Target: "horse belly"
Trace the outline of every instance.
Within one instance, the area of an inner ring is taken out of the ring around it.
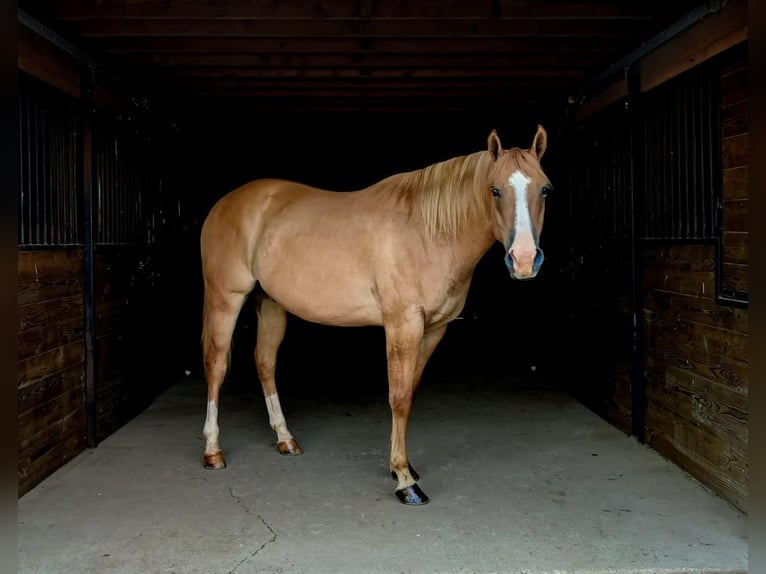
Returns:
[[[358,326],[383,324],[380,308],[374,296],[369,277],[354,266],[329,261],[318,267],[308,267],[298,259],[291,265],[264,265],[260,271],[258,279],[265,292],[292,314],[305,320],[317,323],[340,326]]]

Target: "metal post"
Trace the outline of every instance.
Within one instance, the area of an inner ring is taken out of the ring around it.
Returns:
[[[86,409],[86,432],[88,448],[95,448],[97,444],[97,410],[95,358],[95,305],[94,282],[94,246],[93,225],[94,213],[93,190],[93,91],[95,83],[95,71],[91,66],[83,76],[83,92],[84,112],[82,130],[82,172],[83,194],[84,246],[84,303],[85,337],[85,387]]]
[[[644,193],[644,143],[640,102],[640,78],[635,68],[629,68],[627,72],[628,95],[627,104],[627,111],[629,115],[630,137],[630,196],[631,218],[631,298],[632,332],[631,388],[632,410],[632,433],[640,443],[645,442],[645,425],[646,395],[645,380],[643,370],[643,313],[641,251],[642,200]]]

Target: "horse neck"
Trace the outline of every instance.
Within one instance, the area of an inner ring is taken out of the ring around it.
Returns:
[[[492,223],[490,221],[477,218],[476,220],[465,224],[463,228],[454,238],[449,239],[456,254],[456,259],[462,263],[466,270],[472,271],[484,255],[492,246],[496,240],[493,233]]]

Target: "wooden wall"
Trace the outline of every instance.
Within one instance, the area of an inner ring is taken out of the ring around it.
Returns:
[[[80,66],[41,39],[21,28],[19,38],[19,97],[27,119],[20,125],[21,145],[31,150],[20,164],[23,221],[18,236],[18,493],[20,497],[86,448],[85,351],[85,298],[83,168],[85,164],[80,123],[86,112],[80,100]],[[92,160],[96,208],[93,214],[95,234],[94,282],[96,306],[95,344],[96,438],[100,442],[136,415],[183,373],[169,332],[179,326],[166,318],[173,316],[174,304],[158,278],[172,279],[159,273],[156,264],[160,216],[163,212],[159,170],[150,165],[161,138],[145,136],[153,129],[152,119],[129,107],[131,100],[120,100],[103,86],[97,84],[95,110],[89,117],[98,136]],[[132,147],[121,138],[119,147],[114,141],[125,132],[138,139]],[[174,238],[172,229],[161,234],[169,242]],[[133,123],[119,122],[117,118],[133,116]],[[172,253],[166,259],[187,260]],[[172,215],[162,221],[172,224]]]
[[[721,179],[720,252],[711,244],[674,245],[668,244],[645,249],[643,255],[645,373],[647,388],[647,442],[738,507],[746,511],[748,498],[748,309],[726,304],[716,297],[720,294],[734,298],[748,291],[748,196],[748,90],[747,43],[742,43],[720,56]]]
[[[723,211],[722,216],[722,277],[721,288],[724,295],[735,296],[748,293],[748,160],[749,102],[747,52],[746,43],[727,53],[723,62],[721,78],[721,124],[723,168],[722,186]]]
[[[17,297],[18,301],[18,446],[18,493],[22,495],[85,448],[83,308],[83,255],[80,249],[20,251],[18,255]]]
[[[168,366],[174,362],[171,351],[172,344],[163,339],[170,326],[165,320],[168,315],[161,310],[163,304],[158,294],[158,288],[152,276],[151,259],[153,249],[147,247],[125,246],[99,246],[95,253],[96,345],[95,349],[97,413],[97,439],[101,441],[134,417],[150,404],[153,399],[180,376],[180,368],[176,372],[176,379],[170,374]]]
[[[640,255],[638,273],[641,296],[641,371],[645,388],[644,432],[646,443],[744,512],[748,510],[748,357],[749,351],[747,298],[748,282],[748,89],[747,41],[729,47],[697,68],[710,97],[704,109],[691,108],[702,100],[700,90],[686,90],[692,97],[669,122],[659,123],[681,93],[676,88],[693,76],[675,78],[640,96],[637,107],[640,130],[632,132],[639,150],[647,147],[651,154],[629,156],[635,180],[623,177],[626,161],[613,141],[620,125],[613,108],[606,107],[576,126],[570,187],[572,198],[574,287],[578,296],[573,304],[576,331],[570,346],[575,355],[568,363],[589,382],[584,388],[573,388],[573,393],[594,411],[625,432],[631,433],[630,419],[640,413],[631,402],[633,381],[628,370],[631,326],[626,320],[630,312],[630,281],[619,281],[619,275],[632,276],[624,258],[630,251],[618,248],[625,238],[611,225],[618,210],[595,211],[609,192],[619,204],[627,204],[618,194],[634,185],[639,192],[640,217],[647,225],[637,227]],[[678,120],[685,108],[713,124],[699,124],[692,144],[669,150],[657,145],[657,141],[679,141]],[[694,192],[675,196],[675,213],[655,196],[672,194],[679,184]],[[672,223],[682,223],[678,229],[654,229],[651,224],[670,218]],[[579,211],[599,213],[596,221],[586,227]],[[685,234],[684,229],[701,228],[703,233]],[[661,126],[650,133],[645,126]]]
[[[742,510],[747,509],[748,445],[748,316],[746,310],[715,303],[715,250],[713,245],[667,245],[643,249],[644,327],[644,372],[647,389],[646,435],[647,443]]]

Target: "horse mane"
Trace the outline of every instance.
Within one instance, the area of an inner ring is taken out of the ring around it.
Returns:
[[[467,223],[478,217],[489,217],[491,199],[487,185],[487,175],[492,160],[487,150],[435,163],[424,168],[390,176],[374,186],[378,190],[381,201],[392,200],[396,203],[405,205],[411,216],[419,212],[429,238],[445,237],[450,238],[456,237]]]

